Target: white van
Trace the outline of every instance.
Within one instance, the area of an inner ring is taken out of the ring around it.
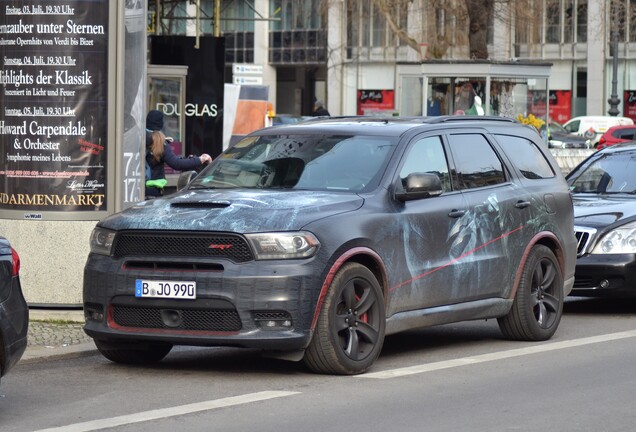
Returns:
[[[595,146],[598,142],[602,134],[606,132],[610,127],[618,125],[633,125],[634,121],[630,118],[625,117],[603,116],[582,116],[573,118],[563,125],[567,132],[585,137],[590,140],[590,143]]]

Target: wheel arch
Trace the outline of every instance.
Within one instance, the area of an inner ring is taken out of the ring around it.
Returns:
[[[562,273],[565,274],[565,258],[562,245],[555,234],[549,231],[545,231],[536,234],[527,244],[516,271],[513,287],[509,295],[509,299],[514,299],[520,282],[522,273],[530,252],[535,245],[542,245],[547,247],[554,253]]]
[[[373,274],[380,285],[384,297],[385,307],[388,293],[388,280],[385,266],[380,256],[370,248],[361,246],[349,249],[340,254],[335,260],[329,269],[326,276],[323,281],[314,312],[310,329],[313,333],[328,290],[336,274],[345,264],[353,262],[360,264],[369,269]]]

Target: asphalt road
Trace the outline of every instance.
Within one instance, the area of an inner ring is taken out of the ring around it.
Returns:
[[[0,389],[0,428],[1,432],[53,430],[66,432],[99,430],[128,431],[256,431],[261,432],[362,430],[367,431],[632,431],[636,422],[635,398],[636,394],[636,301],[608,301],[573,299],[567,301],[564,318],[554,339],[539,344],[504,341],[494,320],[464,323],[409,332],[388,337],[382,355],[369,373],[355,377],[320,376],[308,373],[302,364],[262,358],[256,351],[225,348],[177,348],[160,364],[147,367],[131,367],[113,364],[97,355],[79,358],[20,364],[3,380]]]

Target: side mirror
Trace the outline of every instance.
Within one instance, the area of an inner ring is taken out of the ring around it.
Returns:
[[[177,190],[180,190],[187,186],[193,178],[197,176],[197,172],[195,171],[183,171],[179,176],[177,182]]]
[[[431,197],[441,195],[443,191],[443,187],[440,179],[436,174],[428,173],[412,173],[407,176],[405,183],[404,189],[396,194],[397,200],[405,201]]]

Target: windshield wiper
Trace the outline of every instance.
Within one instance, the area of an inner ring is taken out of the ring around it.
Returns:
[[[217,189],[217,187],[213,186],[205,186],[201,185],[199,186],[192,186],[187,189],[192,190],[198,190],[211,189],[209,190]]]

